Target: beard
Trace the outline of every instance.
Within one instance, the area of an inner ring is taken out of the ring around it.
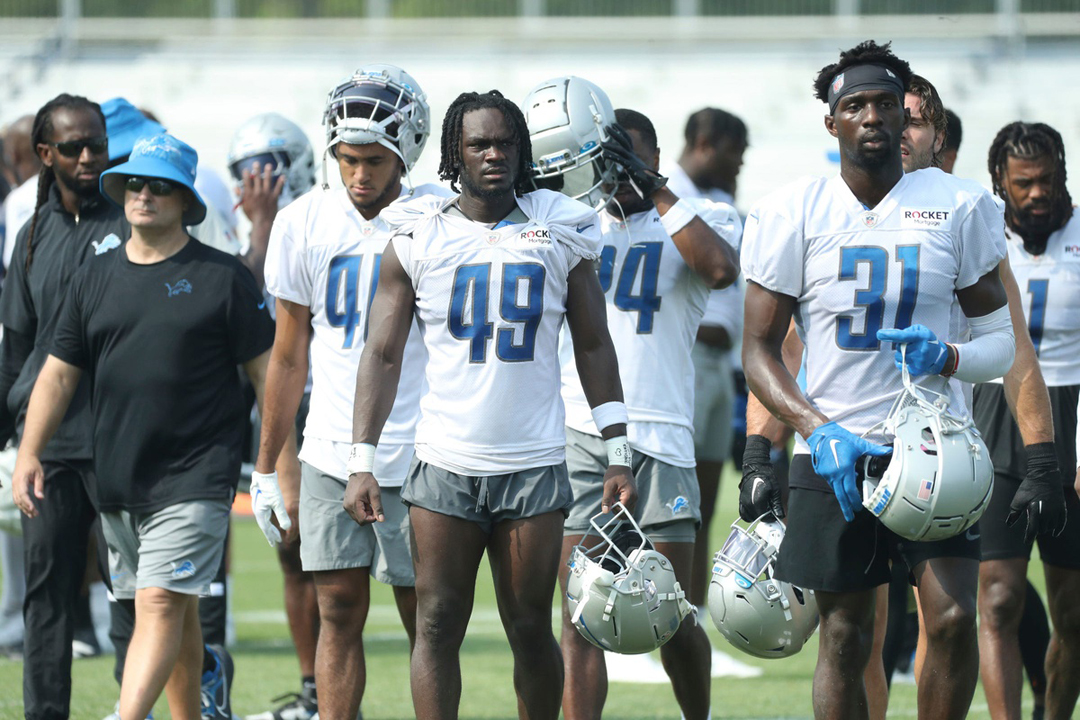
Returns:
[[[516,187],[512,185],[509,189],[483,188],[473,182],[471,177],[466,172],[461,172],[459,178],[463,189],[471,196],[486,201],[492,201],[504,197],[508,192],[515,195]]]
[[[1040,255],[1045,251],[1049,236],[1065,225],[1072,208],[1065,206],[1060,202],[1056,202],[1051,205],[1050,212],[1043,215],[1034,214],[1026,210],[1016,210],[1010,207],[1007,210],[1007,221],[1010,228],[1022,238],[1025,250],[1030,254]]]
[[[368,210],[374,207],[379,207],[380,204],[387,203],[388,198],[393,199],[395,198],[390,198],[391,194],[395,189],[395,183],[390,181],[387,185],[375,198],[359,203],[350,195],[350,200],[354,206],[360,211]]]

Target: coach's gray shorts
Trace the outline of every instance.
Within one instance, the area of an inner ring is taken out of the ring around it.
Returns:
[[[701,523],[699,486],[694,469],[675,466],[634,451],[633,470],[638,492],[638,500],[634,515],[644,532],[653,542],[694,542]],[[591,518],[600,511],[603,489],[603,480],[608,464],[606,447],[602,438],[567,428],[567,462],[574,499],[574,503],[564,527],[564,535],[583,535],[589,528]]]
[[[414,458],[402,490],[402,501],[407,505],[474,522],[489,535],[497,523],[537,516],[559,510],[566,516],[572,501],[572,496],[565,463],[505,474],[489,476],[465,476],[425,463]]]
[[[230,503],[220,499],[182,502],[152,513],[106,512],[101,513],[102,528],[106,540],[113,595],[119,599],[134,599],[137,589],[158,588],[189,595],[208,595],[222,559],[229,522]]]
[[[301,463],[302,469],[299,515],[300,523],[300,555],[304,571],[326,571],[369,567],[371,576],[385,584],[408,587],[415,585],[415,575],[412,563],[407,509],[402,505],[399,488],[380,487],[385,520],[360,527],[347,513],[343,505],[346,481],[331,476],[306,463]]]
[[[692,348],[692,358],[695,372],[694,423],[695,455],[698,461],[722,462],[730,458],[733,436],[733,406],[735,389],[731,366],[730,351],[717,348],[698,342]]]

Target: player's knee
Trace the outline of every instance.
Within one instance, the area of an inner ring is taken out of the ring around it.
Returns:
[[[1009,583],[1001,582],[984,583],[980,588],[979,601],[979,609],[982,621],[990,630],[999,631],[1005,629],[1015,629],[1019,624],[1022,615],[1025,591],[1023,587],[1018,588]]]
[[[536,648],[546,641],[553,637],[551,625],[551,618],[550,611],[545,613],[536,611],[529,611],[518,615],[505,623],[505,627],[509,642],[513,645],[526,648]]]
[[[432,600],[417,604],[416,630],[417,638],[422,639],[430,646],[460,645],[468,622],[468,610],[457,602],[445,600]]]
[[[873,642],[873,626],[864,626],[842,614],[835,614],[827,619],[823,618],[820,627],[820,657],[854,672],[861,672],[868,662]]]
[[[977,622],[975,610],[962,603],[951,602],[945,607],[936,612],[925,614],[926,631],[928,643],[953,645],[976,640]]]
[[[340,629],[347,628],[355,628],[358,632],[362,629],[368,609],[368,598],[364,594],[349,592],[343,587],[323,588],[318,590],[318,601],[320,622],[325,625]]]

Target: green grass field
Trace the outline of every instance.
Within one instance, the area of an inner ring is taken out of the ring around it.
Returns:
[[[236,667],[233,695],[233,712],[242,715],[269,709],[272,697],[299,689],[298,670],[285,623],[280,576],[275,557],[252,520],[239,519],[234,522],[232,572],[238,644],[232,650]],[[811,683],[817,648],[816,636],[798,656],[776,662],[747,657],[727,645],[709,620],[704,621],[714,646],[765,672],[758,678],[714,678],[712,685],[713,718],[811,718]],[[490,577],[485,564],[478,582],[476,607],[462,651],[463,692],[461,718],[516,718],[516,703],[512,687],[511,655],[497,617]],[[366,632],[368,680],[362,708],[366,720],[412,719],[413,715],[408,682],[407,643],[388,588],[374,584],[372,608]],[[111,711],[119,693],[112,676],[112,656],[75,662],[71,718],[75,720],[98,720]],[[669,684],[618,683],[612,683],[604,717],[615,719],[680,718]],[[21,663],[0,659],[0,720],[22,718]],[[729,474],[724,480],[717,517],[712,527],[713,547],[721,543],[735,514],[737,501],[736,479]],[[916,717],[915,686],[897,684],[893,688],[889,717]],[[989,718],[981,686],[977,691],[969,718]],[[163,699],[154,710],[157,719],[170,717]],[[1032,574],[1038,588],[1044,587],[1041,571]],[[1030,712],[1030,696],[1025,686],[1025,716]]]

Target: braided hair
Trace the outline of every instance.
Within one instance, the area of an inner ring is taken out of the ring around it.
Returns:
[[[103,129],[106,121],[99,105],[84,97],[62,93],[48,102],[37,111],[32,127],[31,140],[35,153],[38,145],[48,143],[54,134],[53,113],[58,109],[80,110],[85,109],[92,111],[100,118]],[[29,274],[33,255],[33,245],[40,209],[44,204],[55,181],[55,171],[43,163],[39,170],[36,202],[27,239],[27,250],[25,266],[26,273]]]
[[[813,83],[815,97],[828,104],[829,89],[836,75],[851,67],[859,65],[878,65],[888,68],[898,77],[906,93],[910,85],[913,73],[908,63],[894,55],[890,50],[891,44],[878,45],[874,40],[866,40],[853,48],[841,52],[839,61],[822,68]]]
[[[438,172],[440,179],[448,181],[453,192],[460,192],[456,183],[460,179],[463,166],[461,150],[463,116],[469,112],[484,109],[496,109],[500,111],[510,126],[514,140],[518,143],[519,157],[514,189],[518,197],[532,189],[529,182],[532,157],[531,141],[525,117],[519,107],[496,90],[491,90],[486,93],[467,92],[458,96],[449,107],[443,121],[441,141],[441,159]]]
[[[1017,220],[1004,186],[1005,171],[1008,158],[1013,157],[1031,160],[1046,157],[1051,159],[1055,166],[1053,189],[1048,220],[1045,228],[1027,232],[1032,238],[1024,237],[1025,247],[1037,250],[1040,245],[1044,251],[1046,240],[1052,232],[1064,226],[1072,213],[1072,200],[1066,184],[1067,179],[1065,153],[1062,137],[1054,128],[1043,123],[1026,123],[1017,121],[1007,125],[1000,130],[991,145],[988,156],[988,168],[995,194],[1005,200],[1007,222],[1010,226],[1019,227],[1022,237],[1025,230]]]

